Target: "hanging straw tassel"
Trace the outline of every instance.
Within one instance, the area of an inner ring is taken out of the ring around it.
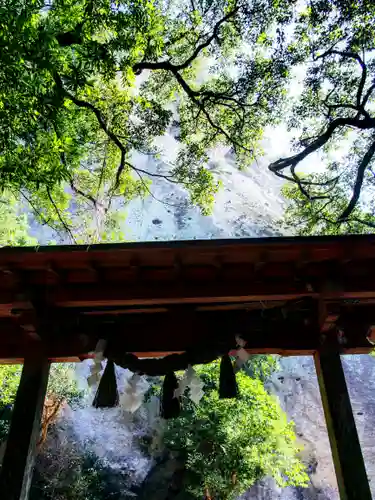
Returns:
[[[227,398],[236,398],[238,395],[238,389],[235,375],[232,362],[228,354],[222,357],[220,367],[220,373],[219,396],[220,399]]]
[[[114,407],[118,405],[119,401],[119,395],[117,387],[117,382],[116,378],[114,362],[110,360],[108,360],[97,390],[93,403],[94,408],[99,408]]]
[[[178,387],[178,382],[176,377],[174,373],[170,372],[165,376],[163,385],[161,403],[161,415],[164,419],[168,419],[175,418],[179,415],[180,411],[180,402],[178,397],[175,397],[175,392]]]

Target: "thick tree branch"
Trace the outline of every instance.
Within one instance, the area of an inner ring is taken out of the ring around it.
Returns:
[[[327,50],[327,51],[320,55],[315,58],[315,60],[322,59],[330,55],[338,55],[342,57],[350,58],[355,60],[363,67],[365,64],[362,59],[357,53],[349,51],[342,51],[331,48]]]
[[[117,190],[120,184],[120,182],[121,176],[126,164],[126,154],[125,150],[121,147],[120,146],[121,153],[121,157],[119,166],[116,173],[115,182],[113,187],[112,190],[113,193]]]
[[[312,141],[303,151],[293,156],[286,158],[282,158],[275,162],[269,165],[269,169],[278,176],[296,184],[303,195],[311,201],[320,200],[329,198],[328,192],[317,195],[311,195],[308,190],[304,187],[304,183],[295,172],[296,166],[310,154],[317,151],[329,141],[337,128],[344,126],[352,126],[363,130],[375,128],[375,119],[367,117],[363,119],[355,118],[338,118],[332,121],[328,126],[325,132]],[[352,197],[347,207],[338,220],[342,222],[346,220],[355,208],[359,198],[362,186],[364,173],[372,158],[375,152],[375,140],[364,157],[358,169],[357,176]],[[284,175],[283,169],[290,168],[292,176]],[[317,183],[322,186],[327,183]]]
[[[200,111],[206,116],[207,120],[211,126],[213,128],[226,137],[226,139],[236,147],[240,148],[252,154],[252,151],[245,147],[230,136],[227,131],[215,123],[206,109],[204,105],[204,100],[200,101],[199,97],[214,97],[218,99],[229,100],[233,100],[231,96],[227,96],[224,94],[216,94],[210,91],[201,91],[201,92],[193,90],[180,73],[181,65],[179,66],[172,65],[169,61],[155,63],[140,63],[134,66],[133,69],[142,67],[146,70],[146,64],[148,69],[163,69],[172,73],[179,84],[193,103],[198,107]]]
[[[371,119],[371,117],[369,113],[365,110],[363,106],[358,107],[352,104],[334,104],[324,103],[327,108],[328,108],[329,112],[329,117],[331,116],[331,112],[332,110],[343,109],[350,109],[362,115],[366,118]]]
[[[295,172],[296,166],[307,157],[321,148],[330,140],[337,129],[344,127],[352,127],[361,130],[370,130],[375,128],[375,120],[365,108],[366,105],[372,93],[375,88],[375,84],[368,88],[364,96],[363,94],[367,78],[367,67],[363,59],[356,52],[335,50],[332,46],[331,48],[319,56],[315,58],[315,60],[334,55],[354,60],[361,66],[361,74],[356,95],[356,104],[344,103],[330,104],[328,101],[334,89],[328,94],[323,104],[328,110],[327,119],[331,120],[324,132],[320,133],[317,137],[311,139],[300,153],[294,155],[287,158],[282,158],[275,162],[269,165],[269,169],[277,175],[297,184],[300,191],[305,197],[311,201],[327,198],[328,192],[318,196],[311,196],[311,194],[304,186],[301,180]],[[371,161],[375,153],[375,140],[362,159],[357,170],[355,182],[351,198],[347,206],[338,219],[336,223],[340,224],[348,221],[358,202],[363,184],[365,172]],[[340,117],[332,120],[331,115],[332,110],[350,109],[356,112],[355,117]],[[292,175],[285,175],[283,170],[289,168]]]
[[[210,36],[200,44],[196,48],[190,57],[180,64],[173,64],[170,60],[160,61],[142,61],[133,65],[133,70],[136,74],[140,74],[144,69],[155,70],[162,70],[171,72],[181,87],[190,99],[199,109],[198,115],[202,112],[213,129],[225,137],[235,148],[239,148],[252,154],[252,151],[241,144],[236,140],[224,129],[219,125],[216,124],[205,107],[204,102],[204,98],[209,98],[226,101],[232,101],[242,107],[244,113],[244,107],[249,107],[258,103],[258,99],[254,104],[241,103],[231,95],[224,93],[215,93],[211,91],[199,91],[193,90],[180,73],[184,69],[188,68],[204,49],[208,47],[218,35],[221,26],[232,18],[238,13],[240,6],[237,6],[216,23]],[[200,96],[203,100],[199,100]]]
[[[215,24],[212,33],[205,41],[198,45],[192,55],[182,63],[177,65],[173,64],[168,60],[164,61],[154,62],[141,61],[133,66],[133,70],[136,74],[140,74],[144,69],[157,70],[163,70],[171,72],[181,87],[192,101],[206,117],[210,125],[221,134],[225,136],[227,140],[234,144],[234,146],[241,148],[250,153],[253,153],[235,140],[221,127],[214,122],[204,105],[204,101],[199,100],[199,97],[210,98],[219,100],[232,101],[243,108],[252,106],[252,104],[241,103],[232,96],[225,93],[215,93],[211,91],[197,91],[193,90],[179,72],[188,67],[199,55],[204,49],[209,46],[218,35],[221,25],[236,15],[241,7],[237,6]]]
[[[371,96],[372,93],[375,89],[375,84],[372,84],[368,89],[364,97],[363,98],[361,105],[362,103],[362,107],[363,109],[366,105],[368,101]]]
[[[172,179],[172,176],[170,176],[152,173],[134,166],[125,159],[129,151],[128,145],[123,145],[119,138],[107,125],[99,109],[92,104],[86,101],[77,98],[64,88],[61,78],[56,74],[54,77],[57,86],[61,93],[79,107],[88,109],[94,113],[101,128],[120,150],[121,154],[120,163],[116,173],[115,182],[111,192],[115,192],[119,186],[122,173],[126,166],[127,166],[137,173],[142,173],[150,177],[162,178],[166,180]],[[85,193],[77,191],[75,187],[76,192],[89,199]],[[93,196],[91,201],[95,200]],[[72,184],[71,186],[73,190]]]
[[[358,202],[360,195],[363,183],[364,178],[364,174],[372,159],[375,153],[375,141],[374,139],[362,160],[358,168],[352,196],[349,203],[338,219],[340,221],[346,221],[351,214],[354,210]]]
[[[235,146],[248,152],[251,153],[253,152],[247,148],[234,139],[227,131],[220,126],[215,123],[206,109],[204,105],[197,97],[199,94],[199,92],[194,91],[188,84],[178,71],[173,70],[172,72],[180,85],[191,100],[199,109],[206,117],[209,124],[216,130],[221,134],[225,136],[228,141]]]
[[[84,192],[77,187],[74,183],[73,177],[71,177],[70,180],[70,186],[72,190],[72,191],[86,199],[91,202],[94,206],[94,208],[97,208],[98,205],[102,205],[100,202],[91,195]]]
[[[178,72],[189,67],[194,60],[198,57],[203,50],[209,46],[218,35],[221,25],[223,24],[236,15],[240,8],[241,7],[237,6],[233,9],[216,23],[211,34],[205,41],[198,45],[192,54],[181,64],[172,64],[169,60],[156,62],[148,61],[142,61],[133,65],[133,70],[136,74],[140,74],[144,69],[155,70],[165,70],[174,72]]]
[[[364,106],[362,96],[367,77],[367,66],[361,57],[357,53],[349,51],[342,51],[334,49],[331,49],[316,57],[316,61],[318,59],[324,58],[331,55],[338,55],[344,58],[352,59],[358,62],[361,68],[361,76],[358,87],[356,99],[356,104],[355,108],[359,111],[360,110],[364,111]]]
[[[216,23],[214,27],[211,35],[205,41],[198,45],[192,55],[183,63],[174,68],[178,71],[188,68],[192,62],[198,57],[200,53],[212,43],[218,35],[220,30],[220,26],[236,15],[240,8],[241,7],[237,6],[233,9],[225,16]]]
[[[319,136],[301,152],[288,158],[282,158],[270,164],[269,168],[272,172],[276,173],[290,167],[294,167],[312,153],[317,151],[330,140],[337,128],[347,126],[357,128],[363,130],[367,130],[375,128],[375,118],[366,118],[362,119],[341,117],[332,121],[328,126],[325,132]]]

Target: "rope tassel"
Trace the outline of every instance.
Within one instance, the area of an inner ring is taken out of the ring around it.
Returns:
[[[176,392],[175,392],[178,388],[178,382],[176,376],[174,372],[170,372],[165,375],[162,392],[161,405],[161,416],[165,419],[169,419],[178,417],[180,410],[180,402],[178,397],[176,397]]]
[[[232,362],[229,355],[227,354],[222,357],[220,367],[219,399],[230,398],[236,398],[238,395],[238,388]]]
[[[94,408],[103,408],[114,407],[118,405],[119,401],[119,396],[115,371],[115,366],[113,361],[108,360],[99,384],[93,403]]]

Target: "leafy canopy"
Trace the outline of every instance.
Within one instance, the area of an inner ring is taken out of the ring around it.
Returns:
[[[372,215],[367,211],[361,209],[359,203],[348,220],[344,221],[338,220],[339,216],[346,207],[347,200],[345,191],[342,186],[336,185],[331,194],[329,199],[324,198],[319,200],[308,200],[301,191],[297,185],[289,183],[283,187],[282,192],[288,203],[280,223],[283,229],[297,234],[301,236],[326,235],[355,234],[371,233],[374,231]]]
[[[293,34],[286,42],[289,62],[305,73],[300,92],[296,92],[289,116],[289,127],[299,134],[294,143],[296,153],[287,158],[282,158],[270,165],[271,171],[292,183],[285,192],[292,205],[287,212],[287,223],[298,224],[298,231],[302,234],[336,234],[344,232],[373,232],[375,225],[375,207],[373,203],[375,182],[374,166],[375,156],[375,62],[374,54],[375,42],[375,3],[367,0],[354,1],[348,0],[311,0],[296,16]],[[312,160],[318,155],[324,160],[325,170],[317,169],[312,175],[303,175],[303,161],[308,158]]]
[[[287,63],[269,45],[269,40],[280,35],[282,27],[291,19],[291,3],[285,0],[129,0],[125,2],[104,0],[5,0],[0,7],[0,188],[17,192],[28,204],[40,222],[62,232],[77,243],[84,228],[90,240],[103,238],[118,226],[114,212],[136,196],[144,196],[150,192],[150,180],[157,178],[180,183],[190,191],[192,201],[208,211],[219,184],[207,167],[208,154],[218,143],[231,147],[241,168],[249,165],[260,151],[259,144],[265,124],[278,121],[288,75]],[[175,158],[162,163],[163,153],[155,140],[177,123],[180,146]],[[157,166],[143,168],[136,153],[156,159]]]
[[[262,153],[260,145],[265,126],[285,121],[296,134],[294,155],[274,161],[269,167],[274,173],[294,184],[299,192],[291,189],[287,195],[303,208],[298,214],[316,231],[366,231],[375,227],[373,200],[374,193],[375,121],[374,113],[375,75],[374,43],[375,5],[369,0],[311,0],[308,4],[281,0],[134,0],[124,2],[104,0],[5,0],[0,7],[0,188],[23,200],[38,220],[74,242],[124,239],[119,229],[124,207],[134,197],[152,194],[151,181],[157,179],[181,184],[190,192],[191,200],[207,212],[219,187],[219,181],[208,167],[209,154],[217,144],[230,147],[240,168],[248,166]],[[310,177],[302,174],[303,161],[317,153],[325,161],[325,170]],[[165,152],[157,140],[168,131],[175,131],[179,146],[174,154]],[[296,73],[304,75],[300,85],[288,85],[297,80]]]
[[[297,457],[298,448],[292,422],[288,423],[286,416],[275,399],[266,392],[261,381],[257,378],[253,379],[244,373],[236,373],[240,394],[240,399],[219,399],[217,388],[219,373],[219,365],[216,361],[210,365],[201,366],[197,370],[205,383],[205,395],[198,405],[192,404],[188,398],[184,398],[183,411],[179,418],[168,421],[168,426],[165,436],[165,442],[168,448],[182,455],[186,462],[186,469],[184,489],[192,494],[194,498],[200,499],[206,489],[213,498],[227,499],[236,498],[265,475],[273,476],[280,486],[292,485],[296,486],[307,485],[308,478],[303,465]]]
[[[5,246],[15,246],[36,245],[38,241],[30,235],[29,223],[27,214],[20,206],[16,197],[8,193],[3,193],[0,197],[0,247]]]

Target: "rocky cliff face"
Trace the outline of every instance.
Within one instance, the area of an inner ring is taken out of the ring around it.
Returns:
[[[272,378],[268,385],[269,390],[275,394],[290,418],[295,422],[297,434],[301,442],[304,446],[303,457],[309,468],[311,483],[309,489],[287,488],[281,491],[276,489],[271,481],[267,480],[258,485],[244,496],[247,500],[335,500],[339,498],[336,480],[317,380],[313,361],[310,357],[280,358],[280,370]],[[346,356],[342,358],[353,410],[364,456],[368,476],[373,496],[375,492],[374,480],[375,476],[375,459],[374,455],[375,435],[372,424],[375,410],[375,401],[372,385],[372,379],[375,374],[375,358],[368,355],[360,356]]]
[[[130,203],[127,210],[127,216],[124,231],[128,238],[137,241],[204,239],[254,237],[278,235],[279,231],[274,222],[281,217],[284,202],[280,194],[281,181],[266,169],[269,163],[276,155],[266,155],[245,171],[239,171],[229,151],[219,149],[212,153],[209,167],[222,182],[224,186],[217,196],[212,215],[203,217],[198,208],[191,206],[185,189],[161,179],[154,179],[151,188],[153,195],[143,200],[137,200]],[[139,156],[133,160],[142,168],[151,172],[166,172],[163,163],[157,164],[151,159]],[[175,144],[173,137],[167,136],[164,140],[166,148],[172,155]],[[265,143],[265,149],[269,150],[269,138]]]

